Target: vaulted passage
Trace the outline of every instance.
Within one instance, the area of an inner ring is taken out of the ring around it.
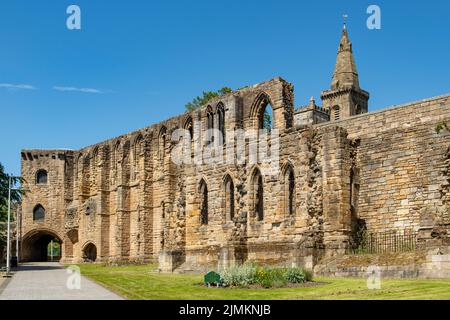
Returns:
[[[28,262],[35,262],[58,261],[61,259],[61,246],[62,242],[55,233],[47,230],[37,230],[31,232],[24,236],[22,243],[22,251],[21,255],[22,257],[21,261]],[[51,248],[51,244],[53,244],[53,249]]]

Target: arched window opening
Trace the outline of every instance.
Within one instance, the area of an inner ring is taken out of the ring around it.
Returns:
[[[33,221],[41,221],[45,219],[45,210],[43,206],[39,204],[37,205],[36,205],[33,211]]]
[[[191,117],[189,117],[185,124],[184,129],[186,130],[186,134],[190,135],[189,136],[188,138],[189,146],[185,146],[190,148],[191,156],[193,156],[194,146],[194,130],[193,121]]]
[[[97,166],[99,150],[99,147],[95,147],[95,148],[92,153],[92,164],[95,170],[96,165]]]
[[[91,168],[91,176],[92,182],[95,186],[97,183],[97,175],[99,155],[99,147],[95,147],[92,153],[91,160],[91,164],[90,162]]]
[[[83,155],[80,153],[77,158],[76,166],[75,171],[76,169],[76,177],[78,177],[79,179],[81,172],[82,174],[82,163]]]
[[[191,117],[189,117],[185,124],[184,129],[188,132],[190,141],[192,142],[194,138],[193,121]]]
[[[90,196],[91,183],[91,177],[93,176],[91,173],[91,158],[87,154],[83,159],[82,175],[81,184],[81,196],[87,198]]]
[[[124,141],[122,149],[121,158],[121,166],[122,170],[121,175],[122,183],[126,184],[127,183],[129,182],[132,176],[132,170],[133,164],[130,159],[132,154],[131,141],[128,139]]]
[[[213,130],[214,128],[214,115],[211,107],[209,106],[208,105],[207,112],[207,144],[214,142]]]
[[[46,170],[39,170],[36,174],[36,183],[39,184],[47,184],[48,179],[48,175]]]
[[[132,179],[136,180],[140,178],[139,172],[140,174],[140,160],[139,162],[140,157],[143,153],[144,149],[143,144],[143,138],[140,134],[135,141],[133,151],[133,170],[134,168]]]
[[[159,138],[159,156],[160,160],[164,160],[165,156],[166,149],[166,145],[167,131],[166,127],[162,127],[160,131]]]
[[[259,170],[256,170],[252,178],[252,191],[253,205],[253,209],[254,213],[257,218],[258,221],[263,221],[264,219],[264,199],[263,180],[262,176]]]
[[[273,109],[271,105],[267,100],[266,103],[259,111],[258,116],[258,129],[264,129],[268,131],[269,132],[271,132],[274,127],[274,124]]]
[[[225,131],[225,109],[223,105],[224,104],[219,104],[217,109],[218,123],[219,128],[218,128],[221,134],[222,138],[222,142],[224,145],[226,140]]]
[[[285,191],[285,211],[286,215],[294,215],[295,213],[295,176],[292,167],[288,167],[288,168],[285,173],[284,181]]]
[[[117,170],[118,166],[119,159],[120,155],[120,141],[117,141],[114,147],[113,156],[113,166],[114,170]]]
[[[200,188],[199,190],[201,202],[201,214],[200,218],[202,226],[203,225],[207,225],[208,223],[208,190],[206,182],[203,179],[200,184]]]
[[[234,185],[233,181],[229,175],[228,174],[225,180],[225,207],[226,219],[229,220],[233,220],[235,215],[235,200],[234,189]]]
[[[134,147],[134,152],[133,156],[135,164],[138,164],[139,157],[143,152],[143,139],[141,135],[136,139]]]

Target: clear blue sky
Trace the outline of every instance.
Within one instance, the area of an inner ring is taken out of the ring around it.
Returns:
[[[31,0],[1,1],[0,8],[0,120],[0,161],[9,173],[20,173],[20,150],[24,148],[62,148],[77,149],[146,126],[182,112],[186,103],[204,90],[215,90],[226,85],[235,89],[279,76],[295,84],[295,107],[306,104],[312,94],[319,103],[320,91],[329,88],[342,26],[342,14],[347,12],[349,33],[352,40],[362,87],[371,93],[370,111],[449,92],[450,59],[450,1],[443,0],[413,1],[350,1],[346,0],[312,1],[215,0],[171,1]],[[82,31],[71,31],[66,28],[66,8],[71,4],[80,5],[82,12]],[[382,30],[369,30],[366,26],[366,10],[369,4],[378,4],[382,11]],[[90,88],[99,92],[61,91],[53,87]]]

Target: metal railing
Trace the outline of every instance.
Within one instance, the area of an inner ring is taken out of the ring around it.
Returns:
[[[356,244],[347,249],[347,254],[380,254],[385,253],[406,252],[415,251],[417,243],[417,233],[406,233],[406,234],[395,232],[387,232],[383,233],[365,233],[361,238],[358,244]]]

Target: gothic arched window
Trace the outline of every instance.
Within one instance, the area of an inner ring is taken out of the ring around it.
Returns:
[[[139,135],[136,139],[134,145],[134,152],[133,156],[135,164],[139,163],[138,162],[139,156],[143,153],[144,149],[144,141],[142,135]]]
[[[208,188],[206,183],[203,179],[200,183],[200,187],[199,190],[201,202],[200,203],[201,205],[200,210],[201,208],[200,217],[200,221],[202,225],[207,225],[208,223]]]
[[[99,147],[95,147],[92,153],[91,160],[92,182],[93,181],[94,185],[96,183],[97,175],[98,164],[99,156]]]
[[[270,104],[266,104],[263,108],[261,108],[259,113],[258,116],[258,129],[264,129],[268,131],[269,133],[274,128],[274,124],[273,111],[272,107]]]
[[[140,177],[140,162],[139,160],[144,151],[144,141],[142,135],[139,135],[136,139],[134,143],[133,154],[133,177],[132,175],[133,180],[141,178]]]
[[[225,203],[225,208],[226,220],[233,220],[235,215],[235,201],[234,188],[234,184],[232,178],[228,175],[227,175],[224,181]]]
[[[166,146],[167,130],[165,126],[163,126],[160,131],[159,138],[159,154],[160,160],[164,160],[165,156],[166,148]]]
[[[184,128],[187,132],[189,134],[189,138],[191,142],[192,142],[194,138],[193,125],[193,121],[191,117],[189,117],[186,121],[184,127]]]
[[[189,144],[188,146],[185,146],[190,148],[191,155],[193,156],[194,148],[194,130],[193,121],[191,117],[189,117],[186,121],[184,127],[186,134],[189,135],[189,136],[186,142],[190,143]]]
[[[269,132],[275,128],[274,113],[273,108],[268,95],[262,92],[256,99],[252,108],[252,115],[254,123],[255,128],[260,130],[264,129]]]
[[[206,113],[207,129],[207,144],[208,144],[214,141],[213,131],[214,127],[214,115],[211,107],[209,106],[208,105]]]
[[[221,103],[220,103],[217,108],[218,124],[218,128],[222,136],[222,143],[225,144],[225,137],[226,139],[225,132],[225,109],[223,104]]]
[[[291,166],[288,166],[288,167],[285,172],[284,178],[285,198],[285,211],[286,215],[294,215],[295,213],[295,179],[294,172]]]
[[[39,204],[37,205],[36,205],[33,211],[33,221],[41,221],[45,219],[45,210],[43,206]]]
[[[114,146],[113,155],[113,166],[112,166],[114,170],[117,170],[118,166],[118,164],[120,156],[120,148],[121,144],[118,140]]]
[[[97,167],[98,161],[99,147],[95,147],[92,153],[92,157],[91,155],[92,160],[92,164],[95,170],[96,165]]]
[[[256,169],[252,176],[251,185],[252,191],[251,189],[252,195],[253,205],[252,205],[254,213],[258,220],[258,221],[262,221],[264,218],[264,199],[263,180],[262,176],[259,170],[257,169]]]

